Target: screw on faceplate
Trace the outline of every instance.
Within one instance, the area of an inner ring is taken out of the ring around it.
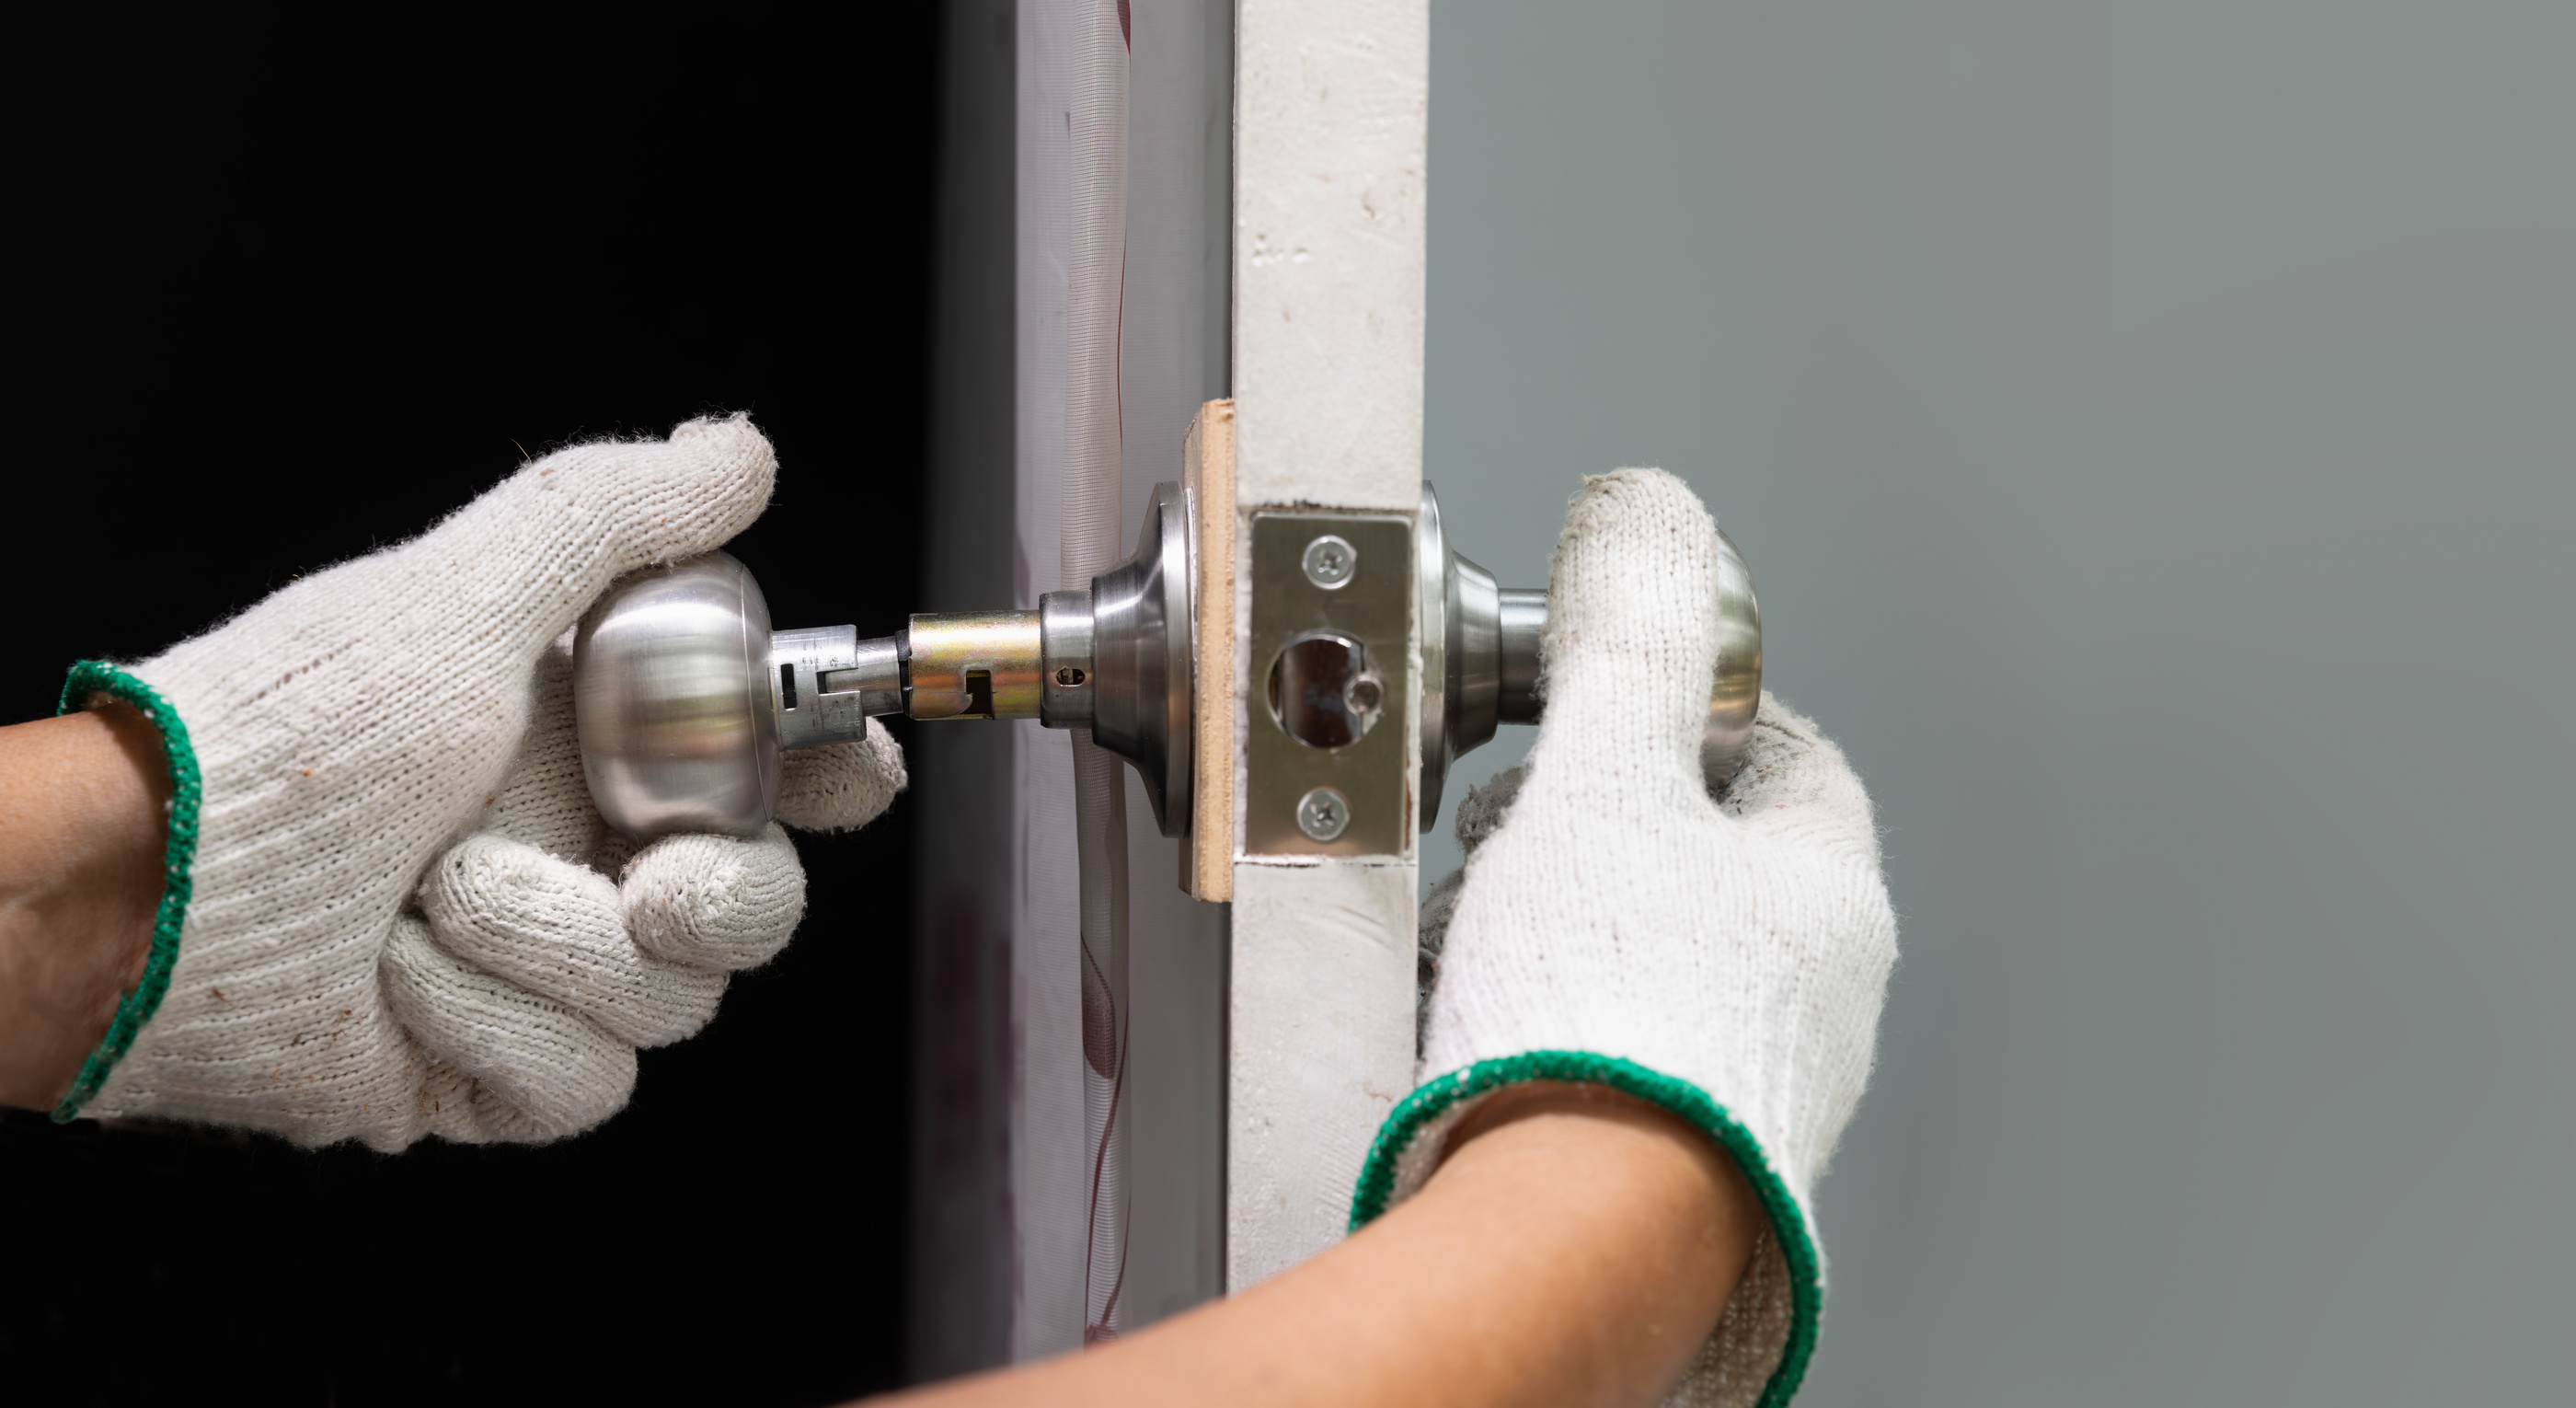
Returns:
[[[1066,665],[1056,672],[1055,679],[1060,686],[1075,687],[1082,685],[1086,679],[1085,672],[1078,668]]]
[[[1383,703],[1383,689],[1380,681],[1372,675],[1361,675],[1352,679],[1344,688],[1344,700],[1353,714],[1367,714],[1376,711]]]
[[[1302,561],[1304,572],[1311,582],[1322,589],[1337,589],[1350,581],[1356,566],[1356,550],[1348,541],[1336,535],[1327,534],[1314,539],[1305,549]]]
[[[1300,828],[1309,838],[1319,842],[1329,842],[1338,838],[1347,828],[1350,818],[1350,808],[1347,798],[1337,790],[1329,787],[1318,787],[1306,793],[1298,805],[1297,818]]]

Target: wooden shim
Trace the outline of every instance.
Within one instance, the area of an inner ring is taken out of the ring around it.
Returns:
[[[1207,401],[1185,433],[1184,486],[1191,511],[1197,578],[1194,584],[1195,691],[1194,786],[1190,831],[1181,849],[1180,889],[1200,901],[1223,902],[1232,900],[1235,845],[1235,631],[1236,505],[1233,401]]]

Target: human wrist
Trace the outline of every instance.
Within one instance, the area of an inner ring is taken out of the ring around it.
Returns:
[[[1616,1189],[1631,1195],[1653,1188],[1675,1231],[1725,1249],[1704,1269],[1729,1288],[1737,1280],[1764,1209],[1732,1155],[1701,1130],[1664,1105],[1597,1083],[1534,1079],[1506,1086],[1475,1102],[1446,1133],[1438,1162],[1422,1189],[1427,1196],[1448,1183],[1484,1175],[1481,1166],[1531,1161],[1561,1169],[1588,1168],[1585,1180],[1597,1189]],[[1709,1307],[1711,1320],[1725,1294]]]
[[[1566,1119],[1532,1119],[1558,1097],[1551,1092],[1511,1093],[1546,1084],[1609,1090],[1677,1117],[1723,1154],[1742,1179],[1768,1226],[1757,1239],[1725,1314],[1693,1374],[1716,1373],[1718,1381],[1763,1385],[1759,1397],[1766,1408],[1789,1401],[1813,1350],[1823,1297],[1823,1267],[1801,1185],[1792,1185],[1764,1140],[1732,1109],[1693,1081],[1628,1060],[1583,1050],[1533,1049],[1476,1060],[1433,1077],[1394,1107],[1372,1145],[1354,1189],[1350,1227],[1354,1234],[1420,1194],[1436,1179],[1455,1186],[1461,1173],[1535,1129],[1580,1122]],[[1494,1099],[1512,1099],[1489,1117],[1483,1134],[1453,1145],[1450,1137]],[[1588,1107],[1599,1114],[1618,1108],[1605,1101]]]
[[[141,712],[120,702],[0,729],[0,1104],[45,1109],[61,1097],[111,1024],[123,996],[137,985],[147,961],[162,891],[169,779],[158,730]]]

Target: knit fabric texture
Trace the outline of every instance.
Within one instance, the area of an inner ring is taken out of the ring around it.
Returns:
[[[1721,801],[1709,797],[1697,757],[1718,638],[1715,523],[1686,485],[1659,470],[1624,470],[1585,480],[1555,554],[1541,664],[1546,717],[1529,760],[1463,802],[1458,825],[1468,864],[1435,887],[1423,910],[1421,1089],[1391,1116],[1360,1180],[1355,1223],[1401,1201],[1431,1175],[1451,1124],[1497,1086],[1524,1079],[1594,1080],[1661,1103],[1718,1140],[1743,1170],[1770,1217],[1721,1321],[1670,1401],[1690,1405],[1783,1404],[1794,1394],[1820,1330],[1825,1270],[1812,1219],[1811,1192],[1865,1085],[1896,940],[1868,796],[1837,746],[1767,692],[1761,699],[1748,764]]]
[[[119,1055],[115,1029],[91,1061],[103,1078],[62,1112],[193,1121],[268,1130],[308,1146],[351,1140],[392,1151],[430,1134],[458,1141],[546,1141],[585,1130],[622,1107],[633,1087],[636,1049],[682,1039],[709,1021],[730,973],[766,961],[786,943],[803,913],[803,870],[779,826],[752,840],[675,835],[636,851],[608,828],[588,799],[571,709],[571,628],[587,605],[625,572],[712,550],[758,517],[775,482],[775,453],[745,417],[686,422],[668,440],[579,444],[532,463],[418,539],[301,579],[216,629],[123,671],[165,703],[164,745],[188,744],[201,785],[192,857],[165,990]],[[881,811],[905,782],[901,754],[881,729],[861,742],[788,755],[781,820],[821,828],[855,827]]]

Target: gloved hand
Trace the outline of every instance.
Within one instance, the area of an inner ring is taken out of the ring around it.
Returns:
[[[1468,865],[1436,887],[1423,913],[1426,967],[1434,965],[1418,1090],[1391,1114],[1364,1169],[1354,1207],[1355,1228],[1413,1192],[1435,1169],[1449,1130],[1481,1097],[1519,1080],[1599,1083],[1663,1105],[1710,1135],[1733,1156],[1770,1218],[1720,1323],[1672,1401],[1696,1404],[1784,1403],[1801,1379],[1820,1317],[1824,1266],[1808,1210],[1812,1187],[1862,1091],[1896,944],[1868,797],[1836,745],[1765,693],[1746,768],[1719,802],[1706,793],[1697,754],[1717,646],[1715,524],[1685,484],[1661,471],[1626,470],[1586,480],[1556,550],[1542,655],[1545,719],[1529,760],[1463,801],[1457,822]]]
[[[125,699],[159,724],[172,770],[171,874],[145,975],[57,1112],[201,1121],[266,1129],[311,1146],[351,1139],[394,1151],[429,1133],[456,1141],[544,1141],[582,1131],[623,1107],[635,1080],[635,1049],[684,1039],[710,1019],[730,973],[768,960],[802,917],[804,873],[778,825],[752,841],[686,834],[632,852],[591,806],[575,739],[569,667],[571,628],[588,603],[628,570],[712,550],[760,515],[776,475],[773,449],[746,418],[683,423],[666,442],[582,444],[531,464],[418,539],[300,580],[215,630],[133,667],[77,666],[66,704]],[[856,827],[881,812],[905,783],[900,750],[881,729],[862,742],[789,754],[778,815],[805,828]]]

